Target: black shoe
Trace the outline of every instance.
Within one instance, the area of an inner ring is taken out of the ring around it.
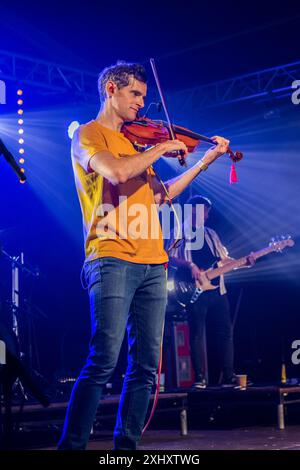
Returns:
[[[222,381],[221,386],[223,388],[234,388],[238,386],[237,379],[235,374],[234,373],[231,377],[226,379],[226,378]]]
[[[207,383],[205,379],[201,377],[197,377],[196,380],[192,386],[192,389],[205,389],[207,387]]]

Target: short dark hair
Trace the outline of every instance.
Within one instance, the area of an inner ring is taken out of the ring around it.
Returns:
[[[141,64],[133,63],[127,63],[124,61],[119,61],[115,64],[105,68],[99,75],[98,80],[98,89],[100,97],[101,103],[106,99],[105,89],[107,82],[111,80],[117,85],[119,89],[129,85],[130,78],[131,76],[140,82],[147,83],[147,77],[145,69]]]
[[[197,195],[192,197],[187,201],[187,204],[191,204],[193,208],[194,207],[198,204],[202,204],[210,208],[212,207],[212,202],[206,197],[199,195]]]

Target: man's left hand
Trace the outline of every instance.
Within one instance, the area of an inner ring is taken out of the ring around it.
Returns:
[[[255,264],[256,260],[256,259],[253,253],[249,253],[251,254],[245,259],[247,260],[245,264],[246,267],[251,267]]]
[[[211,139],[216,142],[216,146],[208,150],[205,154],[202,160],[205,164],[209,165],[223,154],[227,153],[230,142],[230,141],[222,137],[218,136],[215,136]]]

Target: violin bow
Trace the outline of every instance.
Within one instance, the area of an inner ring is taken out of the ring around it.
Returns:
[[[160,97],[167,121],[167,122],[172,140],[176,140],[176,135],[171,121],[162,89],[160,83],[154,59],[150,58],[150,63],[154,77]],[[236,171],[234,163],[240,161],[243,157],[242,152],[237,151],[234,153],[229,147],[227,153],[232,161],[231,169],[230,174],[230,183],[233,183],[237,182],[237,178]],[[187,166],[184,157],[183,158],[184,153],[181,149],[178,153],[178,159],[181,166]],[[215,145],[218,144],[210,138],[199,134],[199,139],[208,143]]]
[[[176,138],[175,132],[172,125],[169,113],[167,108],[165,99],[160,83],[154,59],[150,57],[150,63],[154,77],[157,86],[161,101],[165,114],[169,129],[172,141],[173,140],[177,139]],[[184,157],[183,158],[184,153],[181,149],[178,153],[178,160],[181,166],[186,166],[186,163]]]

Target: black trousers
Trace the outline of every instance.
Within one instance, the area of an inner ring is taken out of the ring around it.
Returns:
[[[205,365],[206,353],[204,337],[207,316],[209,316],[209,320],[213,329],[214,339],[214,346],[216,350],[219,366],[223,376],[223,382],[228,381],[232,376],[234,372],[233,363],[233,338],[232,323],[230,313],[229,301],[226,294],[220,296],[219,289],[204,292],[197,301],[189,306],[187,310],[190,333],[190,344],[192,361],[196,376],[196,380],[200,380],[205,377]]]

